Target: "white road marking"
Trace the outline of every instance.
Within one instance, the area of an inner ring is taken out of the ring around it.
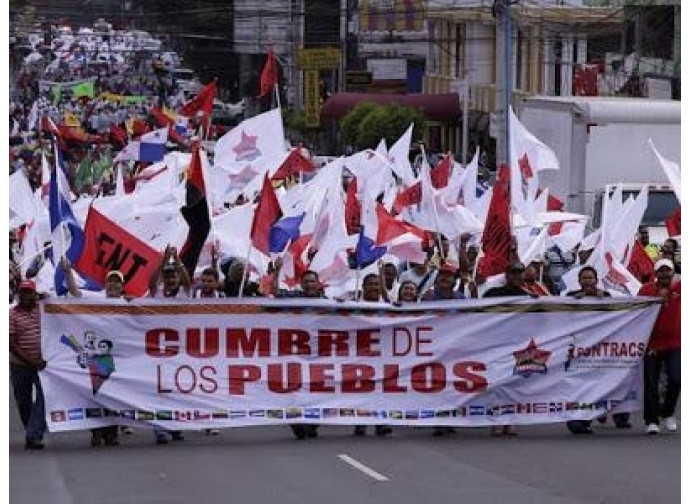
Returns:
[[[370,468],[364,464],[351,457],[346,454],[340,454],[336,456],[344,462],[355,468],[372,478],[380,482],[388,481],[387,477],[381,474]]]

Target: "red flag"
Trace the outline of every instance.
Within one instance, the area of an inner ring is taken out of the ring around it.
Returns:
[[[376,207],[376,213],[378,221],[378,230],[376,240],[377,245],[385,244],[406,233],[411,233],[417,236],[421,239],[425,239],[426,234],[425,231],[407,222],[398,220],[388,213],[383,205],[378,203]]]
[[[207,85],[191,100],[180,109],[180,114],[187,117],[195,117],[198,112],[202,112],[203,117],[210,115],[213,109],[213,101],[216,95],[216,80],[214,80]]]
[[[666,220],[665,222],[669,236],[672,237],[681,235],[681,207],[679,206]]]
[[[59,128],[59,137],[65,141],[73,141],[85,143],[101,143],[107,141],[99,135],[88,134],[82,127],[72,127],[61,125]]]
[[[273,49],[271,46],[268,53],[266,61],[261,73],[260,80],[259,98],[262,98],[273,91],[278,82],[278,76]]]
[[[199,152],[199,142],[195,142],[192,148],[192,156],[187,181],[190,183],[199,191],[200,195],[205,196],[206,192],[200,155]]]
[[[547,204],[547,211],[561,211],[563,210],[565,205],[564,204],[560,199],[550,194],[548,195]]]
[[[110,139],[113,144],[123,147],[127,144],[127,134],[125,129],[115,124],[111,124],[110,129]]]
[[[91,205],[85,225],[85,242],[83,252],[75,265],[75,269],[81,274],[104,285],[107,273],[112,270],[118,270],[123,273],[125,282],[124,289],[126,294],[137,297],[145,295],[148,289],[148,283],[152,273],[159,267],[161,259],[160,253],[100,213]]]
[[[647,253],[645,252],[644,248],[639,240],[635,240],[632,253],[627,268],[642,284],[652,280],[654,277],[654,263]]]
[[[347,189],[345,211],[345,221],[348,235],[356,234],[360,231],[361,211],[361,204],[356,196],[357,188],[357,179],[355,176],[349,184]]]
[[[397,195],[394,201],[393,210],[396,214],[400,213],[403,207],[421,203],[422,195],[421,182],[417,182],[417,183],[405,189]]]
[[[267,173],[264,178],[261,194],[257,207],[255,211],[250,234],[252,245],[257,249],[266,255],[270,255],[269,235],[271,227],[274,223],[282,217],[282,212],[270,180]]]
[[[132,137],[136,139],[150,131],[149,125],[146,121],[139,119],[134,119],[132,122]],[[159,126],[163,126],[167,124],[162,124]]]
[[[549,193],[547,201],[547,211],[551,212],[552,211],[562,211],[565,205],[559,198]],[[539,188],[536,194],[537,198],[543,191],[543,189]]]
[[[452,160],[451,155],[449,152],[436,166],[433,170],[431,170],[430,176],[433,187],[439,189],[447,187],[452,169]]]
[[[310,244],[313,236],[312,234],[307,234],[299,237],[298,239],[291,243],[288,249],[293,258],[294,274],[294,278],[297,283],[300,280],[303,274],[308,268],[308,264],[303,259],[304,252]]]
[[[507,165],[503,164],[499,167],[498,177],[493,189],[493,193],[482,239],[482,248],[484,255],[479,259],[478,270],[479,274],[484,277],[504,273],[510,259],[510,250],[512,239],[510,221],[510,202],[509,171]]]
[[[44,115],[41,119],[41,131],[43,131],[58,137],[60,136],[60,131],[54,121],[48,116]]]
[[[308,173],[314,171],[315,167],[313,163],[301,154],[301,148],[297,148],[292,150],[288,156],[279,168],[277,172],[273,175],[272,180],[277,180],[284,179],[294,174],[297,174],[301,172]]]

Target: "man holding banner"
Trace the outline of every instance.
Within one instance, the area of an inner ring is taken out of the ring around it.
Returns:
[[[45,368],[46,363],[41,354],[41,339],[39,309],[37,302],[38,295],[34,281],[25,280],[20,283],[18,288],[19,300],[18,305],[11,309],[9,319],[10,371],[14,394],[22,423],[26,431],[25,440],[25,450],[40,450],[44,447],[42,439],[46,429],[44,398],[38,371]]]
[[[75,347],[78,352],[77,361],[82,368],[89,368],[95,392],[114,370],[111,357],[105,366],[99,364],[96,350],[96,344],[101,342],[94,339],[87,345]],[[91,429],[91,446],[95,447],[103,445],[108,446],[118,446],[118,424]],[[106,298],[123,298],[125,281],[123,273],[118,270],[111,270],[105,276],[105,288],[102,292]],[[59,264],[64,270],[69,293],[75,297],[82,297],[82,292],[77,285],[69,261],[64,257]],[[112,341],[102,338],[103,344],[112,348]]]
[[[659,434],[659,417],[661,417],[665,428],[672,432],[678,429],[674,413],[680,392],[681,369],[681,281],[674,281],[674,263],[668,259],[660,259],[655,265],[656,281],[644,284],[639,292],[639,296],[659,296],[664,300],[652,332],[644,362],[644,414],[648,434]],[[659,377],[663,363],[667,377],[667,388],[663,405],[659,408]]]
[[[523,288],[523,279],[525,268],[521,262],[514,261],[508,265],[505,274],[505,278],[506,282],[504,286],[491,288],[484,293],[483,298],[510,296],[530,296],[531,294]],[[517,431],[513,425],[498,425],[491,428],[491,436],[499,436],[504,435],[509,436],[513,436],[517,435]]]

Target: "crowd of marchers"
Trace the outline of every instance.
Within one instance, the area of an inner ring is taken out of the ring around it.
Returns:
[[[469,245],[469,236],[461,237],[456,251],[457,263],[449,261],[450,243],[439,235],[424,263],[400,264],[392,256],[385,256],[378,261],[378,273],[366,274],[357,289],[346,297],[361,302],[388,302],[400,306],[437,300],[458,300],[482,297],[507,297],[522,296],[534,298],[561,294],[577,299],[610,297],[610,293],[601,287],[596,269],[586,264],[593,250],[576,249],[571,261],[561,255],[561,261],[547,262],[539,256],[527,266],[519,262],[514,245],[501,286],[487,287],[476,274],[477,249]],[[681,284],[674,240],[670,239],[660,248],[647,244],[642,229],[641,238],[654,263],[654,276],[647,279],[637,295],[661,297],[662,305],[644,355],[644,421],[648,435],[658,434],[662,427],[671,433],[679,429],[675,414],[680,391],[680,330]],[[249,270],[241,259],[229,259],[218,263],[217,258],[193,280],[173,247],[167,247],[159,267],[150,278],[148,296],[169,298],[280,297],[325,298],[325,293],[317,272],[308,270],[301,273],[299,285],[293,290],[281,289],[278,281],[283,262],[278,258],[270,266],[268,276],[260,282],[249,280]],[[10,310],[9,328],[11,380],[20,417],[26,433],[25,448],[31,450],[42,449],[46,428],[44,402],[39,373],[47,365],[41,356],[39,302],[46,294],[37,292],[36,283],[30,279],[22,279],[17,269],[10,267],[10,278],[16,297]],[[111,298],[125,297],[125,277],[121,271],[114,270],[107,273],[104,290],[98,295]],[[92,429],[91,446],[118,446],[120,433],[117,426]],[[65,273],[70,296],[79,297],[85,295],[76,284],[70,263],[64,258],[59,264]],[[297,439],[318,438],[318,424],[295,424],[290,426]],[[573,269],[577,270],[578,288],[561,293],[560,276]],[[566,427],[576,436],[594,433],[591,421],[569,421]],[[154,429],[155,442],[161,444],[184,439],[181,432]],[[512,436],[518,433],[512,424],[491,427],[491,436]],[[628,429],[632,427],[628,413],[613,414],[615,428]],[[432,429],[434,437],[452,434],[455,428],[436,427]],[[389,425],[377,425],[375,435],[384,436],[394,431]],[[352,433],[358,437],[366,434],[366,426],[356,425]],[[207,429],[205,435],[219,435],[218,429]],[[131,434],[132,428],[122,428],[123,432]],[[599,417],[598,422],[606,422],[606,417]]]

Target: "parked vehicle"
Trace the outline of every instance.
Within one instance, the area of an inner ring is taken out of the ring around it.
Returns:
[[[555,151],[561,169],[540,172],[540,184],[564,202],[568,211],[590,215],[592,225],[597,226],[602,205],[596,202],[614,184],[624,184],[624,194],[638,193],[644,184],[650,184],[649,206],[643,222],[657,228],[657,232],[649,231],[653,241],[663,240],[663,221],[678,205],[668,180],[655,155],[648,145],[648,138],[652,139],[657,149],[667,158],[679,161],[681,148],[681,106],[680,101],[606,97],[537,97],[524,99],[520,120],[527,129]]]
[[[193,70],[186,68],[175,68],[169,71],[169,74],[177,85],[185,94],[197,94],[203,87]]]

